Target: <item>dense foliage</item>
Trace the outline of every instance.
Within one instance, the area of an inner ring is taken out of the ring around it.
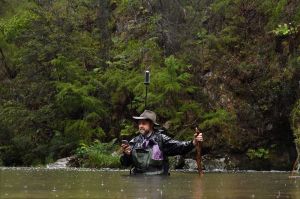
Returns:
[[[82,167],[103,168],[120,168],[121,166],[119,154],[120,154],[120,150],[116,149],[117,145],[114,144],[114,140],[113,140],[109,143],[99,143],[99,141],[96,141],[92,144],[88,146],[89,145],[81,144],[80,146],[76,151],[75,156],[76,154],[76,158],[72,161],[68,162],[73,165]],[[113,152],[111,151],[119,151],[117,152],[111,153]]]
[[[291,120],[292,110],[299,98],[300,60],[299,46],[300,34],[298,25],[300,21],[300,7],[296,1],[276,0],[215,0],[211,1],[201,0],[167,0],[161,1],[153,0],[0,0],[0,162],[4,165],[31,165],[44,164],[59,158],[74,154],[84,146],[92,152],[97,150],[94,141],[107,142],[113,139],[129,138],[136,132],[131,116],[143,112],[145,89],[143,82],[143,71],[148,68],[151,72],[151,82],[148,95],[148,108],[155,111],[158,115],[160,123],[168,129],[169,134],[179,139],[190,139],[193,135],[193,129],[197,124],[205,134],[204,148],[211,154],[217,156],[229,156],[233,158],[248,157],[249,160],[268,161],[267,168],[290,168],[296,156]],[[237,163],[241,167],[252,167]],[[299,119],[299,114],[292,114]]]

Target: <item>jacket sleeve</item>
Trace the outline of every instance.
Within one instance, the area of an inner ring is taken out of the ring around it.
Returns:
[[[163,134],[161,134],[162,136],[163,150],[165,155],[167,156],[182,155],[187,153],[193,149],[194,147],[192,141],[178,141],[171,138],[170,137]]]

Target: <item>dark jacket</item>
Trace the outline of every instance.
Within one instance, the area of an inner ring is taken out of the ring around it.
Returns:
[[[175,140],[164,134],[162,130],[157,130],[151,134],[152,135],[146,138],[142,135],[141,134],[132,139],[129,143],[132,149],[132,151],[136,148],[142,144],[145,139],[152,140],[153,140],[157,143],[158,143],[159,148],[163,155],[163,164],[162,168],[155,168],[158,169],[162,169],[164,174],[168,174],[169,167],[168,158],[166,157],[171,156],[178,155],[182,155],[190,151],[194,148],[192,141],[179,141]],[[135,173],[139,173],[135,169],[134,161],[133,160],[132,155],[127,155],[125,154],[121,156],[120,160],[122,165],[127,166],[133,166],[133,172]]]

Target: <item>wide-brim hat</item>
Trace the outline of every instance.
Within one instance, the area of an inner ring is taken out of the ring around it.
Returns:
[[[156,121],[156,116],[155,112],[149,110],[145,110],[140,116],[133,116],[133,119],[138,120],[149,120],[153,122],[153,124],[159,126],[159,125]]]

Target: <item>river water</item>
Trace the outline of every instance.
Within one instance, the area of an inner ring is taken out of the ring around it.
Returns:
[[[196,172],[185,172],[173,171],[170,176],[129,176],[128,171],[108,171],[76,169],[55,169],[33,168],[0,168],[0,198],[23,199],[64,198],[72,198],[76,199],[83,198],[99,198],[103,199],[132,198],[148,199],[165,198],[180,198],[215,199],[220,198],[224,199],[269,198],[283,198],[300,199],[300,178],[289,178],[289,173],[279,172],[244,172],[210,173],[206,173],[200,178]]]

